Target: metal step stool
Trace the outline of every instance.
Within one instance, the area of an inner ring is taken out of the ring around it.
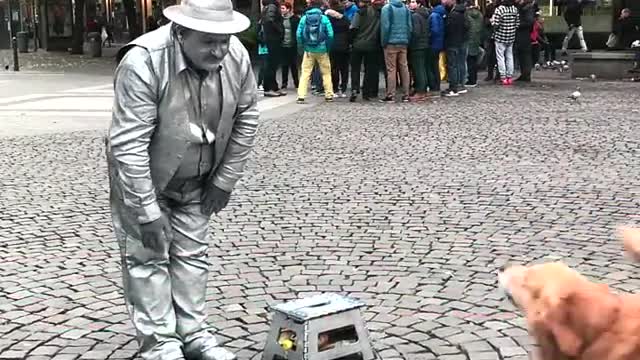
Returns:
[[[362,302],[335,294],[328,293],[272,306],[273,318],[263,354],[262,360],[275,360],[279,359],[296,360],[332,360],[360,353],[362,360],[374,360],[374,354],[369,341],[369,336],[360,312],[360,308],[366,306]],[[340,341],[340,333],[348,333],[349,340]]]

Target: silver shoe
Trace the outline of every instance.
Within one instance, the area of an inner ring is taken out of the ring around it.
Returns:
[[[236,358],[235,354],[224,348],[218,345],[217,341],[214,339],[207,339],[203,341],[199,339],[191,342],[185,345],[184,350],[185,358],[188,360],[235,360]]]

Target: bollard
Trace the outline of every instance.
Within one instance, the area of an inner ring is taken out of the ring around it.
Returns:
[[[19,64],[18,53],[17,42],[17,38],[14,36],[12,39],[13,58],[14,66],[14,71],[19,71]]]

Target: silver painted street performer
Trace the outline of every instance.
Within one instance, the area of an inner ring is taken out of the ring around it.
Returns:
[[[164,9],[164,15],[172,22],[138,38],[121,50],[115,77],[115,101],[107,145],[111,193],[110,199],[114,229],[121,250],[124,294],[128,310],[137,333],[141,357],[146,360],[173,360],[182,359],[227,360],[236,356],[220,346],[206,325],[206,288],[208,273],[208,224],[211,216],[226,207],[232,190],[243,174],[246,162],[254,145],[259,114],[257,110],[257,89],[248,53],[235,35],[250,27],[248,18],[234,11],[230,0],[182,0],[181,4]]]

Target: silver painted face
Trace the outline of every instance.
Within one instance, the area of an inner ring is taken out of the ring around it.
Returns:
[[[181,38],[182,51],[185,56],[192,65],[198,70],[213,71],[219,66],[229,51],[230,35],[226,34],[211,34],[195,31],[184,31]]]

